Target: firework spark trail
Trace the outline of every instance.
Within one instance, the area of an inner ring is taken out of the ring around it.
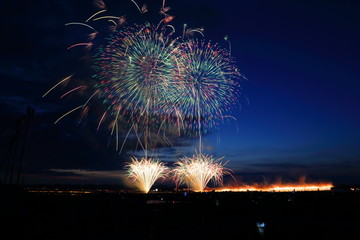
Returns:
[[[136,6],[140,13],[143,13],[138,4],[133,0],[131,0]]]
[[[95,32],[97,33],[98,31],[93,27],[88,24],[83,23],[79,22],[69,22],[71,23],[66,23],[65,26],[74,25],[81,25],[89,28]]]
[[[205,30],[202,28],[193,28],[195,29],[190,28],[188,29],[187,29],[185,33],[187,37],[191,36],[196,32],[202,35],[203,38],[204,36],[203,31]]]
[[[73,112],[81,108],[83,108],[83,105],[81,105],[71,110],[64,114],[55,121],[54,124],[56,124],[63,118]]]
[[[84,85],[79,85],[81,86],[76,87],[71,90],[70,90],[62,95],[60,98],[62,98],[71,93],[72,92],[73,92],[79,89],[84,87]]]
[[[93,19],[93,21],[97,21],[103,19],[116,19],[120,20],[121,18],[122,17],[112,16],[103,16]]]
[[[229,37],[230,36],[226,35],[224,36],[224,40],[228,42],[229,46],[229,56],[231,56],[231,43],[229,39]]]
[[[95,91],[87,100],[83,106],[83,109],[86,105],[87,107],[87,105],[90,101],[98,92],[99,91]]]
[[[70,78],[74,75],[71,75],[63,79],[52,87],[44,94],[43,95],[42,97],[44,97],[48,94],[59,85],[64,82],[70,79],[72,79]]]
[[[128,176],[132,181],[136,182],[140,185],[138,186],[140,190],[146,193],[148,193],[153,185],[157,179],[162,178],[164,177],[168,168],[164,166],[164,164],[155,159],[149,158],[143,158],[139,160],[134,157],[132,157],[132,162],[125,167],[128,169]]]
[[[185,37],[185,33],[187,25],[188,24],[183,24],[183,28],[182,39],[186,38]]]
[[[220,162],[222,158],[218,159],[215,159],[211,156],[206,155],[202,154],[195,154],[192,158],[186,157],[182,158],[176,163],[177,167],[172,170],[172,174],[173,178],[177,185],[180,185],[186,183],[188,187],[196,191],[203,191],[211,179],[216,184],[221,184],[223,179],[223,174],[230,174],[229,170],[224,168],[224,164]]]
[[[108,10],[104,9],[102,10],[101,10],[95,13],[88,18],[85,22],[88,22],[89,21],[97,15],[106,11]]]
[[[102,116],[98,124],[97,129],[98,131],[99,129],[101,124],[107,112],[108,111],[105,111]]]
[[[86,46],[86,48],[89,48],[94,44],[90,42],[83,42],[85,43],[80,43],[74,44],[68,47],[67,50],[69,50],[74,47],[81,46]]]

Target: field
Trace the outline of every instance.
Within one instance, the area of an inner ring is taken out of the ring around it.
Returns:
[[[49,192],[31,192],[23,190],[2,190],[0,195],[1,217],[6,222],[1,225],[1,234],[5,236],[10,233],[11,238],[28,239],[32,238],[39,239],[278,239],[359,239],[358,229],[360,221],[360,192],[333,192],[329,191],[276,193],[272,192],[242,192],[238,193],[224,192],[193,193],[189,192],[161,192],[145,194],[116,191],[104,191],[90,192],[83,191],[61,192],[57,191]]]

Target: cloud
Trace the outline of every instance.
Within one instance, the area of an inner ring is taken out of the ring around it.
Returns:
[[[136,189],[138,185],[133,183],[127,176],[127,172],[124,170],[98,170],[76,169],[65,169],[57,168],[55,169],[48,169],[54,173],[62,175],[60,176],[51,176],[51,178],[60,180],[63,184],[64,180],[70,180],[71,184],[72,183],[76,182],[81,183],[87,182],[85,183],[104,184],[112,184],[121,185],[127,188]]]
[[[96,177],[113,177],[117,178],[119,175],[123,175],[124,173],[124,171],[120,170],[107,170],[109,171],[104,170],[98,171],[100,170],[95,170],[77,169],[50,169],[50,171],[61,173],[70,173],[80,175]]]
[[[52,172],[68,175],[68,174],[73,175],[77,175],[89,178],[104,179],[114,179],[121,180],[125,177],[126,173],[124,170],[107,170],[109,171],[103,170],[96,170],[76,169],[48,169]]]
[[[267,163],[260,163],[248,164],[247,166],[259,168],[258,167],[265,169],[287,169],[285,170],[292,169],[304,169],[309,167],[309,164],[298,163],[290,162],[283,162],[279,163],[279,162],[274,163],[270,163],[266,162]]]
[[[40,103],[29,98],[28,98],[21,96],[0,96],[0,104],[3,104],[9,106],[13,112],[24,114],[26,110],[26,107],[29,106],[35,109],[37,115],[38,114],[43,114],[55,112],[59,110],[59,108],[53,105],[44,102]]]
[[[17,64],[8,64],[0,67],[0,75],[4,76],[8,78],[13,78],[22,80],[27,81],[34,81],[39,78],[38,76],[34,76],[34,71],[28,67],[21,66]]]

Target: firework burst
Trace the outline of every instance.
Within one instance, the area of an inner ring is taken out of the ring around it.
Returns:
[[[103,0],[96,0],[95,4],[100,10],[92,15],[83,23],[71,22],[65,25],[86,27],[90,32],[87,41],[73,44],[67,50],[85,47],[92,60],[92,77],[90,81],[76,85],[59,98],[64,98],[73,93],[91,90],[85,103],[63,114],[55,123],[76,111],[81,111],[82,117],[87,114],[91,103],[100,103],[104,109],[100,112],[97,129],[106,124],[111,130],[111,134],[116,133],[116,150],[119,150],[119,132],[124,138],[120,149],[121,153],[128,138],[137,136],[136,150],[140,144],[145,152],[150,148],[155,148],[161,141],[168,146],[172,145],[167,135],[174,136],[199,136],[199,153],[190,158],[186,157],[181,159],[176,163],[177,167],[172,171],[174,180],[178,184],[186,184],[195,191],[203,191],[211,179],[215,183],[221,183],[224,174],[230,174],[221,161],[210,156],[201,153],[201,136],[214,129],[224,118],[228,117],[231,108],[237,100],[240,88],[238,80],[242,77],[230,53],[231,49],[229,38],[224,38],[229,44],[229,51],[222,48],[217,44],[191,38],[198,35],[204,37],[202,28],[188,28],[184,25],[182,37],[174,37],[175,28],[168,24],[175,18],[167,13],[171,9],[165,6],[164,0],[160,12],[164,17],[158,24],[152,25],[148,24],[124,26],[125,16],[120,17],[104,15],[107,10]],[[148,192],[156,180],[165,176],[167,169],[164,164],[155,159],[145,157],[139,160],[133,156],[131,163],[127,165],[129,178],[138,184],[139,189],[144,192]],[[104,36],[98,31],[104,22],[111,25],[106,28],[112,34],[107,38],[102,38],[98,41],[93,40],[99,36]],[[44,96],[61,84],[66,84],[73,77],[69,76],[58,83],[47,92]],[[146,4],[140,7],[136,2],[132,1],[141,13],[147,12]],[[162,139],[158,140],[161,132],[163,134]],[[93,27],[94,22],[99,23]]]
[[[93,81],[87,83],[86,89],[92,90],[91,96],[84,105],[88,105],[90,98],[104,104],[106,109],[101,116],[98,126],[107,121],[112,123],[112,133],[115,128],[120,116],[129,123],[129,127],[135,124],[140,128],[152,126],[158,131],[176,127],[179,134],[183,133],[187,134],[195,132],[199,135],[204,134],[215,127],[219,119],[224,119],[237,97],[239,88],[237,79],[241,77],[234,60],[226,50],[221,48],[216,44],[195,39],[186,39],[179,37],[174,37],[174,27],[163,21],[163,24],[154,25],[146,24],[121,27],[125,17],[101,16],[107,11],[103,1],[95,1],[95,5],[101,10],[89,17],[84,23],[78,22],[70,22],[65,25],[76,25],[85,27],[93,31],[89,42],[72,44],[68,49],[80,46],[93,47],[91,53],[93,57]],[[99,33],[90,23],[102,19],[114,24],[116,30],[101,46],[95,46],[91,40]],[[85,86],[78,86],[62,96],[85,88]],[[185,30],[187,37],[189,32],[197,31],[202,33],[203,29],[189,29]],[[164,20],[170,16],[163,5]]]
[[[171,34],[164,28],[159,28],[149,25],[134,25],[136,26],[126,28],[113,34],[106,45],[100,47],[98,52],[94,58],[94,77],[97,81],[93,88],[99,92],[99,96],[108,107],[111,116],[115,116],[115,121],[119,115],[126,118],[131,125],[136,124],[139,129],[152,127],[158,131],[162,128],[167,128],[171,122],[179,126],[180,120],[179,112],[176,112],[174,102],[178,97],[178,92],[183,92],[185,88],[184,84],[175,77],[176,69],[178,68],[174,52],[177,50],[177,39],[170,39]],[[172,122],[173,118],[179,119]]]
[[[183,83],[183,87],[177,96],[176,107],[184,117],[187,129],[198,129],[200,136],[200,130],[205,133],[215,127],[218,121],[223,119],[229,112],[234,103],[237,99],[240,87],[237,81],[242,77],[235,63],[234,59],[230,57],[229,52],[210,42],[200,41],[196,39],[189,39],[178,46],[176,53],[178,67],[177,74],[178,81]]]
[[[195,191],[203,191],[211,179],[215,184],[221,184],[223,179],[223,174],[230,174],[228,169],[224,168],[224,163],[220,162],[222,158],[214,159],[213,156],[210,156],[202,154],[195,154],[192,158],[186,157],[182,158],[176,163],[177,167],[172,170],[172,174],[173,178],[177,185],[186,184],[187,186]]]
[[[137,183],[140,190],[146,193],[148,193],[153,185],[157,179],[164,177],[168,169],[163,163],[155,159],[149,158],[143,158],[139,160],[132,156],[132,162],[125,167],[128,169],[128,177],[133,181]]]

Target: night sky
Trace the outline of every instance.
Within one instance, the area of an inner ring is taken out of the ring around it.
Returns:
[[[303,1],[261,1],[169,0],[165,3],[172,8],[168,14],[176,16],[172,23],[180,35],[182,25],[186,23],[191,27],[204,27],[205,39],[217,42],[224,48],[229,47],[223,37],[229,35],[232,47],[232,54],[236,59],[240,70],[248,80],[241,80],[241,94],[231,113],[238,120],[223,122],[215,132],[204,137],[204,152],[218,157],[225,156],[224,161],[229,161],[226,166],[232,169],[238,182],[284,181],[295,181],[301,177],[316,181],[330,181],[336,184],[354,184],[360,182],[360,80],[359,15],[360,3],[356,1],[307,0]],[[81,47],[67,51],[67,47],[79,41],[88,32],[81,27],[66,27],[65,22],[84,21],[97,10],[91,1],[49,0],[38,1],[16,0],[3,3],[1,19],[0,77],[1,81],[0,94],[0,160],[5,159],[12,138],[16,130],[16,121],[25,114],[27,105],[35,108],[35,114],[32,118],[24,158],[23,183],[122,183],[123,166],[131,154],[142,154],[131,152],[131,141],[121,155],[115,150],[113,139],[107,129],[96,130],[95,121],[100,117],[91,114],[86,121],[78,122],[79,114],[75,112],[54,126],[54,121],[65,112],[79,105],[80,98],[76,93],[59,100],[65,90],[60,87],[45,98],[41,97],[46,91],[63,78],[80,69],[87,60]],[[149,12],[142,15],[131,1],[107,0],[106,4],[110,14],[118,16],[126,15],[129,25],[148,21],[156,23],[162,18],[158,13],[163,1],[136,1],[140,5],[146,3],[149,7]],[[173,140],[173,147],[159,148],[155,151],[160,160],[171,163],[181,156],[195,154],[197,139]]]

